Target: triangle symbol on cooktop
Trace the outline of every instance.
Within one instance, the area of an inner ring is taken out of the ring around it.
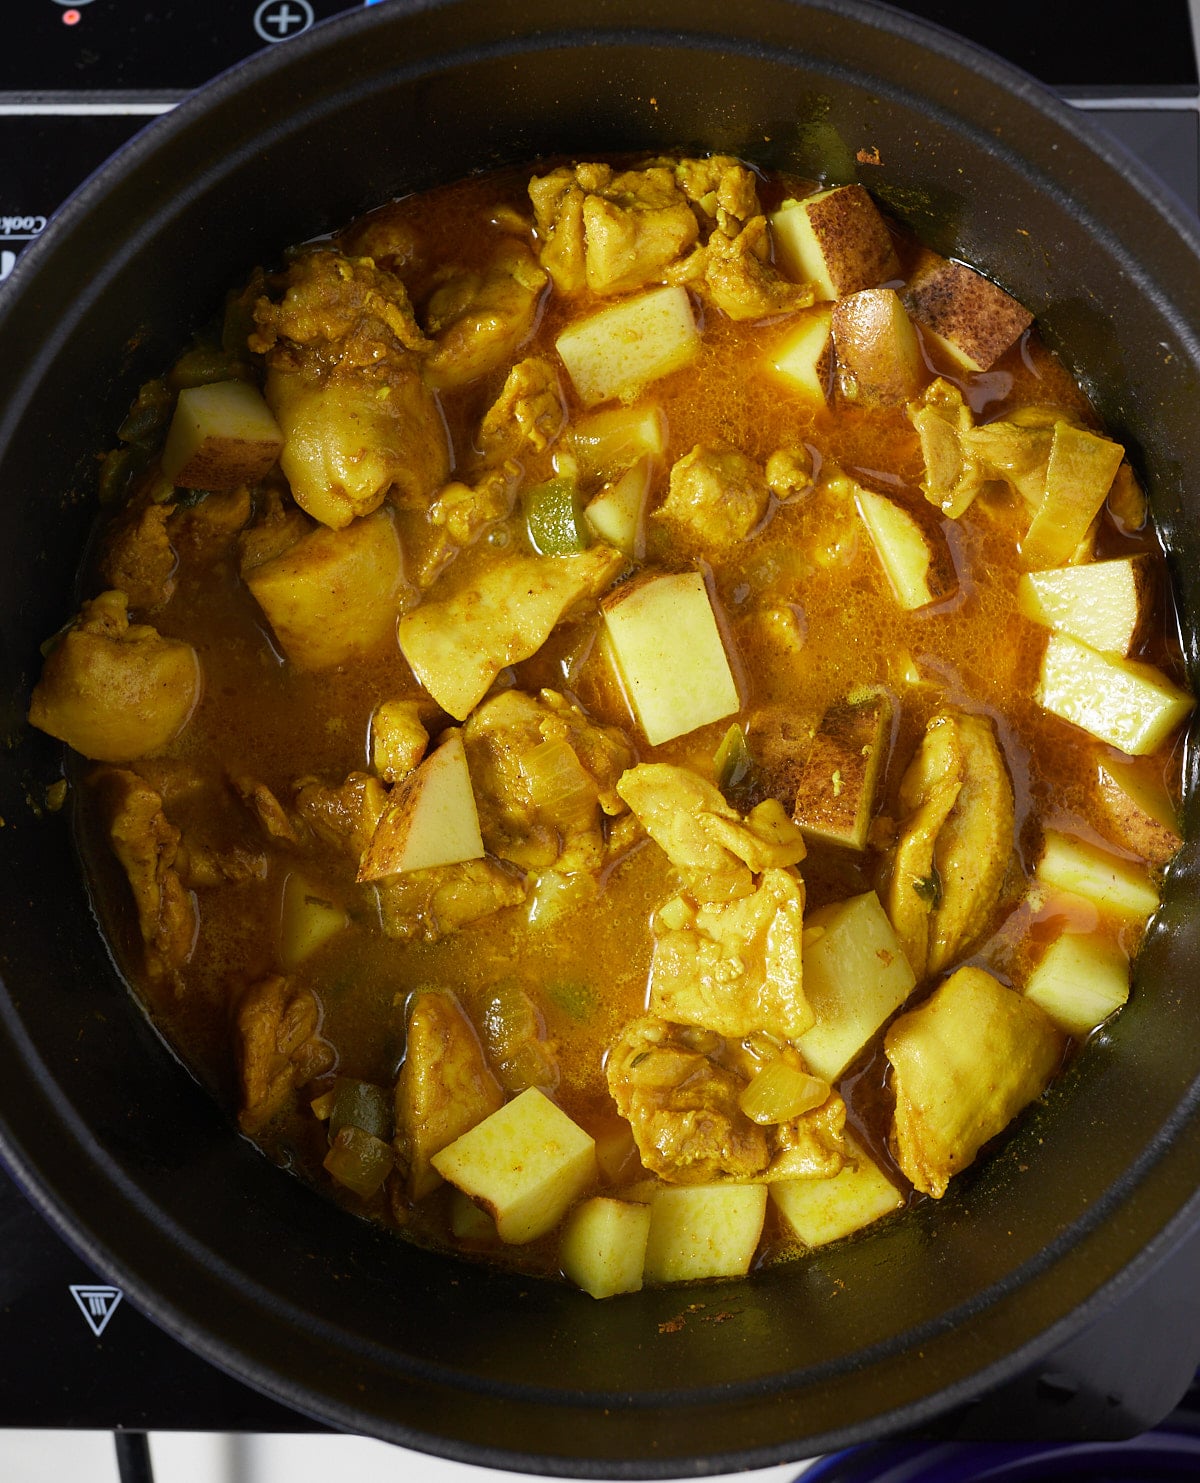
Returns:
[[[69,1290],[95,1337],[100,1337],[124,1295],[119,1288],[100,1284],[72,1284]]]

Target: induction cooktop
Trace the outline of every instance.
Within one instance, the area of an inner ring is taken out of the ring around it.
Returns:
[[[0,293],[19,256],[70,193],[116,149],[210,78],[254,52],[283,44],[327,18],[359,7],[361,0],[159,0],[152,6],[127,0],[20,0],[20,21],[10,0],[4,11],[8,43],[0,48]],[[316,1430],[318,1425],[241,1386],[166,1336],[55,1234],[0,1166],[0,1427],[253,1431]],[[1007,0],[999,6],[966,5],[957,0],[924,0],[898,7],[957,31],[1025,68],[1114,134],[1194,212],[1200,209],[1198,76],[1188,4],[1163,0],[1141,5],[1132,27],[1128,0],[1049,4],[1044,0]],[[1184,1388],[1179,1357],[1152,1352],[1167,1346],[1138,1343],[1144,1312],[1172,1309],[1184,1353],[1199,1330],[1200,1250],[1183,1249],[1156,1277],[1153,1289],[1017,1383],[994,1405],[1049,1409],[1099,1434],[1120,1432],[1121,1417],[1158,1416]],[[985,1398],[954,1421],[958,1436],[987,1435],[993,1404]],[[1141,1365],[1130,1368],[1124,1357],[1141,1352]],[[1112,1353],[1112,1363],[1094,1364],[1098,1353]]]

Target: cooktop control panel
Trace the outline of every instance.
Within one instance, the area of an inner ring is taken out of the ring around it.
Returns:
[[[52,212],[96,167],[140,129],[215,75],[257,51],[285,43],[321,21],[363,5],[364,0],[160,0],[151,8],[139,0],[21,0],[19,35],[0,47],[0,282],[12,271],[20,251],[43,231]],[[1130,26],[1128,0],[1089,0],[1084,23],[1078,6],[1055,7],[1042,0],[1009,0],[1001,7],[963,5],[960,0],[912,0],[898,7],[947,27],[1005,56],[1096,116],[1164,179],[1194,211],[1200,202],[1196,63],[1187,0],[1157,0],[1140,8],[1137,26]],[[365,0],[369,3],[405,4],[407,0]]]

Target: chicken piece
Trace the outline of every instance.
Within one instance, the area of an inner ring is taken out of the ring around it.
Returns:
[[[405,1055],[395,1087],[396,1159],[412,1200],[423,1199],[443,1182],[431,1163],[432,1156],[502,1106],[505,1095],[488,1066],[474,1026],[451,994],[427,989],[413,994],[408,1006]]]
[[[957,387],[942,378],[937,378],[925,390],[921,397],[907,406],[908,417],[918,434],[925,470],[921,487],[927,499],[952,518],[960,517],[973,501],[990,475],[964,440],[973,425],[973,415]]]
[[[272,365],[265,386],[266,397],[286,439],[279,460],[296,502],[322,524],[338,530],[378,508],[393,489],[396,500],[422,509],[450,472],[446,430],[432,392],[423,383],[415,357],[392,368],[382,364],[375,373],[291,371]]]
[[[234,1041],[242,1093],[238,1125],[250,1137],[261,1132],[270,1121],[286,1109],[296,1089],[332,1069],[337,1056],[332,1046],[320,1036],[321,1009],[315,995],[308,989],[295,989],[284,976],[273,975],[249,987],[236,1004]]]
[[[245,884],[253,880],[265,880],[267,873],[267,859],[264,852],[240,845],[219,848],[185,834],[181,840],[176,861],[176,868],[184,887],[189,890],[211,888],[226,884]]]
[[[601,593],[625,565],[624,555],[599,543],[576,555],[545,557],[512,556],[491,566],[447,596],[428,600],[401,618],[397,629],[400,648],[419,681],[450,716],[463,721],[504,668],[534,654],[574,603]]]
[[[706,216],[713,219],[721,232],[733,236],[753,218],[761,214],[755,174],[732,156],[714,155],[702,158],[684,158],[674,164],[674,174],[676,182],[687,198]]]
[[[621,294],[661,280],[663,269],[695,243],[700,227],[687,198],[676,184],[672,169],[664,164],[617,173],[606,164],[586,163],[559,169],[530,181],[529,192],[542,245],[539,258],[559,289],[567,293],[586,287],[596,294]]]
[[[101,815],[107,820],[110,842],[131,886],[144,952],[146,972],[154,982],[177,982],[179,972],[191,956],[198,926],[195,901],[181,880],[177,867],[181,838],[180,831],[165,817],[161,795],[131,770],[107,766],[94,771],[88,779],[98,798]]]
[[[705,1027],[735,1039],[763,1031],[789,1041],[803,1035],[816,1020],[803,990],[801,949],[805,887],[793,869],[769,868],[764,871],[752,895],[731,901],[694,907],[682,896],[667,903],[657,914],[649,990],[650,1012],[675,1022]]]
[[[985,930],[1000,897],[1014,848],[1014,803],[1011,783],[991,723],[986,717],[959,712],[935,714],[901,782],[899,800],[904,813],[884,895],[885,906],[918,982],[960,958]]]
[[[242,775],[232,775],[229,782],[238,797],[255,818],[269,840],[294,845],[301,841],[294,821],[269,787],[258,779]]]
[[[780,502],[785,503],[811,491],[814,485],[812,455],[806,447],[788,447],[776,450],[768,459],[765,469],[765,479],[771,491]]]
[[[494,859],[485,858],[408,871],[383,878],[375,884],[383,933],[393,939],[434,942],[503,908],[523,904],[528,888],[523,876],[512,867]]]
[[[426,256],[424,244],[416,228],[408,218],[405,202],[389,202],[359,218],[338,238],[338,245],[351,258],[363,257],[371,259],[378,266],[397,276],[422,270]]]
[[[1043,407],[1019,408],[1008,417],[978,426],[958,387],[939,377],[906,410],[918,434],[926,472],[921,487],[928,500],[953,519],[961,516],[988,481],[999,480],[1009,484],[1034,508],[1044,496],[1054,425],[1061,415]]]
[[[194,505],[177,508],[171,518],[171,534],[181,549],[189,550],[204,558],[211,559],[223,550],[250,522],[253,512],[253,502],[248,488],[242,487],[236,490],[211,492]]]
[[[509,459],[501,468],[487,470],[473,486],[454,480],[443,487],[429,507],[428,518],[432,539],[418,559],[415,577],[418,587],[424,590],[431,586],[461,549],[473,544],[488,528],[511,514],[521,473],[520,466]]]
[[[526,357],[513,366],[500,393],[483,418],[481,431],[484,444],[511,443],[515,452],[526,442],[535,452],[542,452],[553,443],[566,424],[567,416],[561,385],[557,371],[548,361],[537,357]]]
[[[770,503],[770,490],[762,470],[755,462],[733,448],[698,445],[672,466],[667,497],[654,513],[654,517],[713,547],[722,547],[747,538],[764,517]]]
[[[979,968],[963,966],[921,1005],[897,1019],[885,1034],[885,1051],[893,1069],[896,1105],[891,1137],[898,1164],[917,1189],[940,1199],[953,1175],[970,1164],[983,1144],[1003,1130],[1022,1108],[1041,1094],[1061,1059],[1065,1039],[1039,1007]]]
[[[402,281],[371,261],[320,248],[298,254],[286,271],[281,302],[260,297],[253,312],[258,331],[249,338],[250,349],[266,356],[268,372],[264,395],[286,439],[279,461],[298,504],[323,523],[337,529],[377,508],[394,485],[402,498],[421,506],[449,474],[447,433],[434,397],[421,376],[422,359],[432,347],[418,328]]]
[[[556,869],[561,873],[599,869],[606,859],[603,816],[625,813],[626,806],[615,790],[619,779],[635,760],[634,748],[619,729],[594,725],[580,708],[556,692],[544,690],[536,697],[511,689],[488,700],[470,715],[463,730],[483,838],[488,852],[528,870]]]
[[[773,1157],[764,1177],[769,1181],[804,1179],[824,1180],[836,1177],[849,1161],[844,1137],[846,1106],[841,1096],[834,1091],[820,1106],[777,1127],[772,1130]]]
[[[703,291],[721,311],[734,321],[757,320],[809,307],[815,301],[812,284],[794,282],[784,277],[770,260],[770,240],[766,216],[754,216],[736,235],[727,235],[723,230],[714,230],[705,244],[667,274],[668,281],[692,284]]]
[[[763,1175],[772,1157],[768,1132],[740,1111],[739,1101],[746,1079],[712,1059],[721,1048],[721,1037],[708,1030],[674,1025],[649,1016],[633,1021],[610,1051],[606,1064],[607,1085],[620,1113],[630,1122],[643,1166],[669,1183],[706,1183],[722,1177],[753,1179]]]
[[[379,778],[355,771],[338,788],[330,787],[314,779],[305,779],[298,784],[294,800],[295,812],[325,841],[345,849],[354,859],[356,867],[372,839],[379,821],[388,806],[388,792]]]
[[[31,724],[66,743],[84,756],[96,761],[127,762],[162,749],[175,739],[187,724],[199,700],[202,686],[199,658],[190,643],[161,636],[153,626],[129,623],[126,594],[112,589],[85,603],[76,619],[48,652],[39,681],[33,690],[28,717]]]
[[[619,794],[678,871],[685,890],[699,902],[722,902],[750,896],[755,889],[751,873],[794,865],[805,856],[803,838],[781,808],[759,807],[744,819],[726,801],[717,787],[687,768],[671,764],[639,764],[623,774],[616,787]]]
[[[431,347],[416,321],[404,282],[366,257],[354,258],[323,246],[296,253],[282,277],[282,295],[277,303],[264,296],[253,305],[255,330],[248,340],[250,351],[267,356],[270,363],[365,369],[384,363],[405,364],[412,353],[427,354]]]
[[[101,575],[107,587],[125,592],[130,608],[150,613],[167,603],[174,592],[178,559],[166,527],[176,507],[172,504],[146,501],[133,504],[125,511],[109,535],[101,564]]]
[[[484,272],[456,272],[435,290],[425,308],[426,327],[435,344],[426,361],[425,374],[428,383],[439,390],[462,386],[509,362],[534,325],[540,297],[548,278],[524,243],[510,238],[500,244]]]
[[[424,757],[430,736],[422,722],[420,703],[414,700],[391,700],[380,702],[372,716],[370,726],[370,743],[373,768],[385,782],[394,783],[408,776]]]

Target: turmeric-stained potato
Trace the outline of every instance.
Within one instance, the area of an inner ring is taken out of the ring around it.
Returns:
[[[161,636],[151,625],[128,623],[125,593],[110,591],[83,605],[79,617],[50,651],[30,701],[29,721],[95,761],[125,762],[156,752],[173,740],[187,723],[201,694],[201,669],[195,649],[185,642]]]
[[[261,480],[274,464],[283,444],[283,435],[258,389],[245,381],[229,380],[185,388],[180,392],[162,455],[162,472],[178,486],[214,490],[229,490]]]
[[[288,659],[299,668],[309,670],[327,669],[369,652],[394,636],[403,577],[402,550],[394,522],[388,511],[380,510],[337,531],[318,526],[279,554],[242,573]]]

